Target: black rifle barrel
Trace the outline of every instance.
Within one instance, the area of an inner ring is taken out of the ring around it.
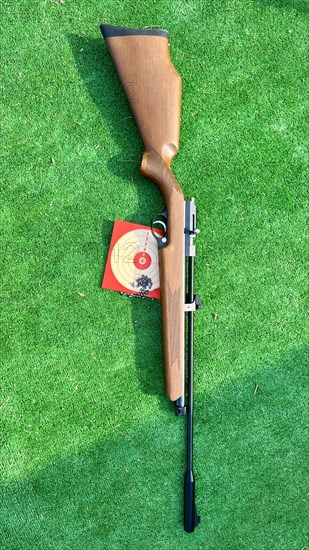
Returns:
[[[194,336],[194,311],[189,311],[187,314],[188,338],[188,388],[187,411],[187,470],[185,476],[184,507],[184,528],[186,532],[193,532],[195,528],[200,522],[200,517],[196,514],[195,499],[195,483],[193,469],[193,378],[194,362],[193,358]],[[192,304],[195,298],[194,293],[194,256],[188,256],[188,283],[187,302]]]

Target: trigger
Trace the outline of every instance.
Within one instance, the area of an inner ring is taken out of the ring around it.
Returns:
[[[156,240],[158,244],[158,248],[161,248],[167,245],[167,217],[166,213],[165,213],[158,215],[158,219],[154,220],[153,218],[151,225],[151,229],[152,233]],[[165,232],[162,236],[161,234],[162,230]],[[156,231],[156,230],[160,230],[160,233]]]
[[[161,220],[155,220],[152,225],[153,229],[155,229],[155,224],[156,224],[160,226],[161,225],[163,227],[165,235],[167,231],[167,224]]]

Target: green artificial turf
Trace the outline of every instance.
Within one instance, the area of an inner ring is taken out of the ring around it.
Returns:
[[[307,2],[301,0],[157,1],[9,0],[1,4],[2,175],[1,198],[1,305],[0,461],[0,546],[2,550],[135,550],[183,548],[221,550],[303,550],[307,547],[305,455],[307,412],[307,363],[305,329],[305,237],[306,143],[305,102],[306,77],[305,22]],[[171,405],[164,396],[159,302],[129,298],[100,288],[114,218],[145,224],[165,208],[157,187],[137,174],[144,149],[98,26],[101,22],[132,27],[150,25],[168,29],[172,61],[183,78],[183,94],[180,151],[172,167],[187,197],[196,196],[201,232],[197,239],[196,289],[202,296],[204,310],[196,315],[195,448],[196,500],[202,522],[192,536],[182,531],[185,419],[174,417]]]

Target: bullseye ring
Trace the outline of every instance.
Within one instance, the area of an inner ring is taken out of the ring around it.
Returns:
[[[138,252],[134,257],[134,258],[133,262],[135,267],[140,270],[144,270],[148,269],[151,265],[152,262],[151,257],[147,252]]]

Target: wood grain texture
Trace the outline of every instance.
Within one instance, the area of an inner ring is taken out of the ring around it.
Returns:
[[[168,215],[168,241],[167,246],[159,250],[162,325],[164,358],[165,386],[167,396],[174,401],[184,394],[184,362],[185,334],[184,311],[185,288],[184,223],[184,199],[182,191],[170,169],[171,160],[178,151],[179,141],[181,93],[181,79],[169,57],[167,37],[148,35],[133,35],[131,36],[114,36],[105,39],[112,57],[142,137],[145,149],[141,165],[141,174],[155,182],[159,187],[165,199]]]

